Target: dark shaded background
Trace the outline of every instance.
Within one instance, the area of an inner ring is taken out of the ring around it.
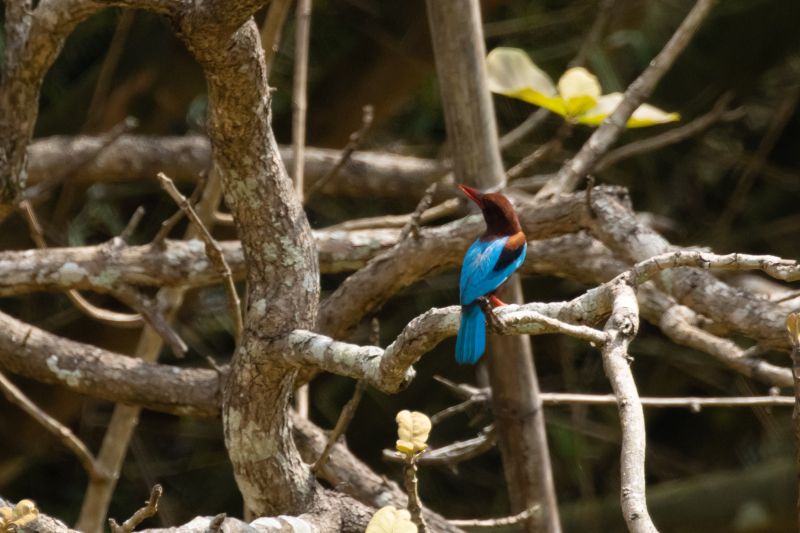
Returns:
[[[734,91],[734,104],[747,110],[742,121],[717,125],[699,136],[648,155],[627,160],[598,175],[599,182],[629,186],[637,209],[658,215],[669,238],[678,244],[707,246],[720,253],[733,251],[797,257],[800,126],[796,106],[800,90],[800,3],[783,0],[727,0],[721,3],[650,100],[660,107],[681,112],[685,122],[706,112],[725,91]],[[423,1],[385,2],[378,0],[316,1],[313,9],[308,144],[339,148],[358,127],[363,104],[375,105],[375,123],[364,148],[433,157],[442,156],[445,135]],[[789,409],[647,410],[650,505],[656,522],[666,532],[792,531],[796,490]],[[163,135],[202,131],[206,102],[203,74],[164,20],[150,14],[108,10],[82,24],[69,40],[44,85],[37,136],[105,132],[129,115],[140,119],[139,133]],[[182,419],[150,412],[144,413],[109,513],[127,519],[157,481],[164,485],[160,516],[149,524],[177,525],[198,514],[240,516],[242,504],[231,475],[218,420]],[[562,514],[566,531],[622,531],[618,507],[619,424],[614,407],[568,408],[547,409],[548,432]],[[74,457],[16,408],[0,402],[0,494],[9,499],[34,498],[43,511],[74,523],[87,478]],[[175,207],[153,182],[83,186],[68,184],[39,210],[51,245],[100,243],[119,233],[140,204],[148,211],[131,242],[147,243]],[[487,46],[520,46],[556,80],[578,49],[599,8],[596,0],[558,1],[485,0]],[[693,3],[686,0],[617,0],[606,34],[588,56],[588,67],[599,76],[606,91],[624,89],[658,51]],[[475,381],[474,369],[454,365],[452,340],[421,360],[418,377],[409,389],[393,397],[369,390],[346,437],[351,448],[380,472],[399,479],[399,467],[381,462],[381,449],[394,444],[394,413],[405,408],[433,413],[457,401],[431,377],[437,373],[465,383]],[[655,396],[766,394],[766,388],[736,375],[702,355],[670,343],[654,328],[645,324],[631,349],[641,395]],[[453,468],[422,468],[420,493],[427,504],[449,517],[498,516],[509,513],[499,454],[497,450]],[[138,331],[108,328],[86,319],[60,294],[36,294],[0,301],[2,310],[56,333],[125,353],[132,353]],[[193,351],[180,363],[166,349],[162,362],[204,366],[207,354],[224,363],[232,348],[224,294],[217,287],[192,293],[178,319],[178,329]],[[598,353],[562,337],[536,338],[537,366],[544,391],[609,392]],[[99,446],[112,406],[15,377],[15,381],[49,412],[72,427],[95,451]],[[379,313],[385,345],[410,318],[432,307],[457,302],[456,271],[420,282],[396,297]],[[274,124],[279,142],[290,142],[293,22],[290,17],[272,73]],[[317,196],[307,208],[313,227],[373,214],[408,212],[414,200],[362,202]],[[312,384],[312,419],[330,428],[355,386],[351,380],[323,375]],[[433,429],[433,445],[472,436],[490,420],[485,412],[452,418]],[[561,300],[584,290],[574,282],[538,277],[524,280],[527,300]],[[501,133],[523,121],[535,109],[519,101],[495,98]],[[32,248],[21,219],[14,217],[0,228],[2,249]],[[509,166],[552,136],[559,124],[554,116],[535,135],[506,154]],[[123,50],[107,91],[93,93],[116,32]],[[672,126],[626,132],[622,143],[644,138]],[[591,131],[581,127],[567,144],[568,154],[576,151]],[[322,287],[331,290],[343,278],[326,275]],[[788,357],[775,353],[772,360],[787,366]],[[92,295],[93,301],[114,307],[114,303]],[[558,168],[556,161],[537,170],[544,172]],[[366,325],[355,340],[366,342]]]

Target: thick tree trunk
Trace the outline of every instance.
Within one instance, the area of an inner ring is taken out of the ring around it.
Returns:
[[[295,448],[288,416],[288,406],[297,369],[284,361],[280,353],[270,349],[269,341],[297,329],[312,329],[319,299],[319,277],[317,251],[307,219],[284,168],[270,125],[270,102],[263,53],[256,24],[251,19],[231,34],[214,20],[215,13],[208,12],[208,18],[194,16],[181,19],[181,29],[188,46],[204,68],[208,84],[210,107],[208,130],[214,153],[215,168],[222,180],[226,202],[234,217],[248,267],[247,279],[248,293],[244,335],[233,360],[231,375],[225,388],[222,409],[225,439],[237,482],[247,507],[257,515],[298,514],[310,511],[318,485]]]

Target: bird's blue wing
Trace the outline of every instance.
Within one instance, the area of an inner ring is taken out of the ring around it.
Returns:
[[[524,242],[519,253],[514,252],[511,261],[502,261],[508,254],[503,254],[508,237],[486,241],[476,240],[465,255],[462,268],[460,282],[460,303],[464,305],[472,303],[479,297],[487,295],[498,288],[517,269],[524,259],[526,248]]]

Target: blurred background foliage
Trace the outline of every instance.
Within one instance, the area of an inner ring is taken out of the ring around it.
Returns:
[[[743,117],[661,150],[624,161],[598,174],[599,182],[628,186],[637,210],[653,213],[672,242],[731,251],[797,256],[800,126],[797,102],[800,95],[800,3],[783,0],[725,0],[715,11],[649,101],[682,114],[685,122],[708,112],[724,92],[733,91],[733,106],[745,109]],[[309,145],[341,148],[359,124],[363,104],[375,106],[375,123],[362,148],[431,157],[445,157],[445,134],[423,1],[317,0],[314,4],[310,63]],[[789,409],[708,409],[698,413],[676,409],[647,411],[650,500],[653,516],[664,532],[721,532],[792,531],[796,491]],[[105,133],[129,115],[138,118],[140,134],[175,135],[202,131],[207,101],[202,73],[165,20],[147,13],[106,10],[78,27],[46,78],[36,135]],[[177,525],[198,514],[241,514],[241,503],[227,462],[219,420],[182,419],[150,412],[143,415],[110,510],[111,517],[128,518],[157,481],[165,486],[159,518],[164,525]],[[548,432],[564,526],[567,531],[623,531],[618,509],[619,427],[615,408],[608,407],[547,407]],[[15,408],[5,404],[0,411],[0,494],[9,499],[34,498],[42,511],[75,522],[87,479],[75,458]],[[66,185],[39,209],[51,246],[100,243],[119,233],[139,205],[148,211],[131,242],[147,243],[175,207],[153,181],[120,184]],[[565,70],[599,11],[598,0],[484,0],[483,5],[488,50],[499,45],[521,47],[555,79]],[[587,64],[608,91],[623,89],[650,62],[693,3],[687,0],[616,0],[604,35],[589,52]],[[381,449],[394,443],[394,414],[401,409],[415,409],[431,414],[457,401],[431,377],[438,373],[456,381],[475,382],[475,370],[454,365],[451,341],[420,361],[418,377],[407,391],[392,397],[369,390],[347,434],[348,445],[378,471],[398,480],[401,468],[381,461]],[[766,394],[765,386],[741,378],[703,356],[668,342],[655,327],[646,325],[632,347],[640,394],[654,396]],[[430,467],[421,469],[421,496],[428,505],[451,517],[507,515],[508,506],[499,454],[496,450],[452,468]],[[37,294],[0,301],[2,310],[56,333],[125,353],[133,352],[138,331],[108,328],[86,319],[62,294]],[[192,349],[189,359],[177,362],[166,349],[161,361],[182,365],[205,365],[205,355],[224,363],[233,348],[223,292],[217,287],[191,293],[178,318],[179,331]],[[542,390],[605,393],[609,390],[597,352],[562,337],[538,337],[534,344]],[[99,447],[112,406],[55,388],[14,378],[48,412],[72,426],[94,451]],[[457,271],[429,278],[401,293],[380,311],[382,342],[387,344],[410,318],[432,307],[457,302]],[[367,215],[408,212],[415,200],[363,202],[317,195],[307,208],[313,227]],[[290,16],[272,73],[274,126],[280,143],[290,141],[293,22]],[[311,385],[313,421],[330,428],[355,387],[348,379],[322,375]],[[473,436],[490,420],[487,412],[456,416],[433,428],[433,446]],[[536,277],[524,280],[527,300],[567,299],[584,289],[573,281]],[[494,98],[501,133],[522,122],[535,109],[517,100]],[[554,115],[535,134],[506,153],[508,167],[553,136],[560,122]],[[22,220],[14,217],[0,231],[2,249],[32,248]],[[566,154],[574,153],[591,132],[581,126],[566,144]],[[646,138],[673,126],[626,132],[622,143]],[[325,276],[323,288],[334,289],[342,276]],[[115,302],[90,294],[92,300],[114,308]],[[536,171],[550,172],[560,163],[552,160]],[[366,324],[355,336],[362,343],[369,337]],[[773,361],[788,365],[786,354],[773,354]],[[221,229],[218,238],[234,238],[230,229]]]

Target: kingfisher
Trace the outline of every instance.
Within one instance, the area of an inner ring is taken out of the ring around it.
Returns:
[[[456,347],[456,361],[460,364],[476,364],[485,351],[486,341],[486,317],[483,310],[491,314],[491,307],[506,305],[494,294],[500,287],[525,260],[527,243],[517,216],[510,202],[504,195],[497,193],[482,193],[478,190],[464,185],[459,185],[460,190],[480,207],[486,224],[486,231],[470,247],[464,256],[460,277],[460,292],[461,318]]]

